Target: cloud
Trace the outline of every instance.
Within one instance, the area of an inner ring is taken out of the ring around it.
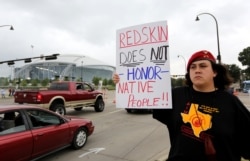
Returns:
[[[169,35],[171,74],[184,74],[184,62],[176,55],[182,55],[187,60],[192,53],[201,49],[207,49],[217,55],[217,48],[216,29],[215,22],[211,16],[207,15],[200,16],[200,21],[195,21],[195,17],[200,13],[207,12],[212,13],[218,21],[221,54],[223,63],[240,65],[237,59],[239,53],[250,44],[249,32],[250,24],[248,19],[250,4],[245,0],[220,0],[201,1],[191,0],[187,1],[183,0],[170,1],[162,0],[130,0],[124,1],[102,0],[38,0],[34,1],[26,0],[17,0],[5,1],[1,0],[0,13],[1,25],[10,24],[14,26],[15,30],[11,31],[6,28],[0,27],[0,52],[1,56],[0,61],[33,56],[38,56],[42,54],[65,53],[80,54],[84,54],[103,61],[111,65],[115,65],[116,50],[116,30],[126,27],[146,23],[158,21],[167,20],[169,27]],[[0,74],[4,75],[2,70]]]

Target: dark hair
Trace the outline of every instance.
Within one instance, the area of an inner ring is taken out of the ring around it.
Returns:
[[[221,90],[225,90],[229,88],[229,87],[233,81],[232,77],[230,75],[227,67],[221,64],[217,64],[211,61],[210,62],[212,66],[213,71],[217,72],[217,74],[215,78],[214,79],[214,83],[215,87]],[[185,76],[186,79],[185,84],[189,86],[192,86],[193,84],[190,78],[190,77],[189,68]]]

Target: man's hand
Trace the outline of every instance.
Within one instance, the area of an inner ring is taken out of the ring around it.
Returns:
[[[115,73],[113,76],[113,81],[116,85],[120,80],[120,79],[119,75]]]

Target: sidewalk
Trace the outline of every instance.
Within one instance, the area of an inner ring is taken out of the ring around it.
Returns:
[[[0,96],[0,100],[3,99],[10,99],[15,97],[13,96],[5,95],[5,98],[2,98],[2,96]]]

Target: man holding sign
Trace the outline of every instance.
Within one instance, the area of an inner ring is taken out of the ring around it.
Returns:
[[[167,110],[155,109],[152,116],[167,126],[169,131],[171,146],[169,154],[168,161],[179,161],[183,160],[188,161],[202,161],[206,160],[211,161],[240,161],[242,156],[243,157],[250,160],[250,127],[250,113],[240,100],[238,98],[227,91],[232,81],[226,67],[220,64],[216,64],[216,60],[210,52],[205,50],[201,50],[193,54],[188,61],[186,77],[186,86],[173,89],[172,92],[173,110]]]
[[[147,23],[143,28],[121,32],[120,39],[125,41],[120,42],[120,48],[138,46],[138,49],[122,51],[118,50],[117,54],[124,54],[128,57],[120,60],[118,71],[113,77],[113,80],[116,84],[116,92],[119,104],[117,105],[126,108],[145,108],[149,107],[153,109],[153,117],[167,126],[169,132],[171,147],[167,161],[240,161],[242,157],[246,159],[250,159],[250,113],[240,100],[235,96],[226,91],[232,82],[227,69],[222,64],[216,64],[216,60],[210,51],[202,50],[194,53],[188,61],[186,77],[186,86],[175,88],[171,90],[169,79],[169,64],[167,63],[163,66],[158,66],[157,63],[153,65],[148,60],[148,53],[143,51],[149,51],[145,44],[152,44],[167,40],[162,31],[163,24],[153,27]],[[160,45],[158,54],[161,54],[161,63],[163,60],[164,50],[166,45]],[[150,60],[157,57],[152,56],[156,48],[151,46],[151,51]],[[168,58],[168,52],[165,53],[166,58]],[[125,65],[127,68],[121,70]],[[134,55],[135,51],[139,54]],[[156,95],[160,93],[161,97]],[[138,65],[144,64],[143,67]],[[157,37],[152,35],[158,35],[158,39]]]

